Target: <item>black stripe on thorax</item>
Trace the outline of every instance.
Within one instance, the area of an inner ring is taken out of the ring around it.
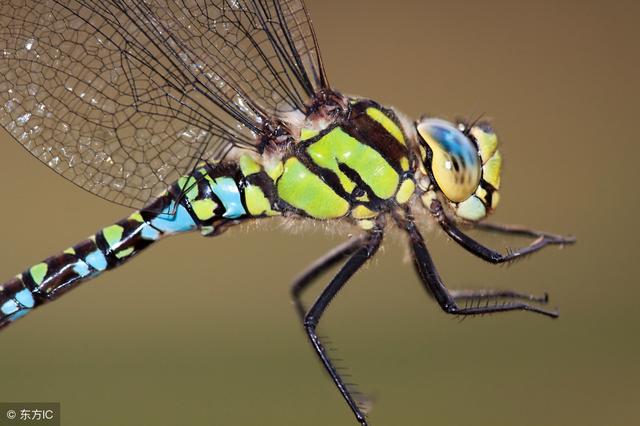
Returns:
[[[357,200],[355,196],[351,204],[361,204],[374,211],[378,210],[388,201],[378,197],[369,185],[365,182],[357,171],[342,163],[338,163],[338,168],[350,179],[356,184],[356,188],[363,190],[367,195],[369,199],[368,202]]]
[[[338,175],[331,170],[322,167],[316,164],[308,153],[307,148],[319,139],[313,138],[310,143],[299,144],[301,149],[296,150],[295,157],[302,162],[303,165],[312,173],[321,178],[323,182],[327,184],[336,194],[347,201],[352,205],[355,201],[355,197],[346,191],[339,179]],[[338,168],[342,164],[338,162]],[[319,137],[321,140],[322,136]]]
[[[383,107],[372,101],[361,101],[352,106],[351,113],[341,126],[345,132],[359,141],[375,150],[400,174],[403,172],[400,163],[401,158],[409,158],[409,153],[407,147],[403,145],[378,122],[369,116],[365,111],[370,107],[376,108],[385,114],[390,120],[394,122],[403,133],[401,125],[393,112]]]

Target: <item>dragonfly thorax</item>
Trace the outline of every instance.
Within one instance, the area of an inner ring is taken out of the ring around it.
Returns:
[[[335,105],[327,109],[316,107],[306,118],[299,130],[298,138],[282,152],[282,173],[276,178],[276,188],[284,210],[289,210],[303,216],[324,220],[349,217],[360,222],[366,228],[379,213],[408,202],[412,197],[416,189],[414,172],[411,167],[411,150],[401,123],[394,112],[372,101],[359,99],[346,101],[344,108]]]

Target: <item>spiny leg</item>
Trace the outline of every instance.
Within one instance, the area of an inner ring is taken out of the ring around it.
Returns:
[[[546,294],[539,296],[508,290],[496,290],[488,289],[486,290],[449,290],[449,293],[455,301],[461,301],[466,300],[475,302],[478,301],[496,299],[507,299],[529,301],[540,303],[548,303],[549,299],[548,294]]]
[[[497,302],[499,300],[517,300],[534,302],[542,304],[545,304],[549,302],[549,298],[547,293],[541,296],[524,293],[515,291],[507,290],[481,289],[483,290],[448,290],[450,297],[456,302],[465,302],[465,306],[477,304],[478,305],[485,300],[487,304],[491,301]],[[420,275],[420,271],[416,263],[413,263],[417,274]],[[428,290],[427,288],[429,296],[433,297],[429,288]]]
[[[575,237],[568,237],[550,234],[532,230],[517,226],[498,225],[485,223],[476,223],[472,225],[474,228],[483,230],[511,235],[526,236],[536,238],[530,245],[514,250],[510,250],[506,255],[493,250],[483,245],[470,237],[460,230],[451,218],[446,215],[439,201],[435,200],[430,207],[430,211],[437,219],[441,227],[454,241],[473,254],[488,262],[496,264],[512,261],[516,259],[536,252],[548,245],[566,245],[576,243]]]
[[[456,298],[455,294],[446,289],[445,285],[438,273],[424,242],[423,238],[411,217],[402,218],[394,216],[397,223],[406,231],[410,238],[410,243],[416,268],[423,284],[429,294],[433,296],[444,311],[450,314],[459,315],[474,315],[500,312],[524,310],[534,312],[554,318],[558,316],[557,312],[544,309],[527,303],[514,301],[482,306],[459,306],[457,302],[462,297],[475,294],[471,292],[466,292]],[[507,299],[517,299],[520,297],[512,297],[521,294],[514,292],[504,292],[509,295]],[[476,291],[475,296],[479,296]]]
[[[332,363],[315,331],[321,317],[331,301],[347,282],[377,251],[383,238],[383,233],[381,227],[377,227],[368,233],[366,238],[361,244],[359,248],[355,251],[321,294],[305,316],[304,321],[304,328],[318,356],[348,405],[361,425],[366,426],[367,422],[365,416]]]
[[[317,278],[339,262],[343,260],[354,253],[358,248],[362,247],[366,240],[365,236],[357,236],[336,247],[314,262],[301,274],[295,280],[291,286],[290,292],[297,312],[302,322],[303,321],[307,310],[302,301],[302,294]]]

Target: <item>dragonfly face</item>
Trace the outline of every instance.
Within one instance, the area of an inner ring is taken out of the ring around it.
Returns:
[[[497,206],[499,199],[500,176],[502,160],[498,148],[498,139],[490,125],[485,122],[475,124],[469,127],[462,123],[455,125],[442,119],[428,118],[417,122],[416,127],[423,161],[428,174],[438,191],[445,199],[458,217],[465,220],[476,221],[484,218]]]

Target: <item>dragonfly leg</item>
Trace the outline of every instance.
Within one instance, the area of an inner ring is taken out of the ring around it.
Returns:
[[[505,292],[494,291],[476,292],[452,292],[447,289],[437,271],[421,235],[412,218],[395,218],[396,222],[406,231],[410,238],[410,243],[413,254],[413,259],[419,276],[428,293],[433,296],[444,311],[454,315],[475,315],[511,311],[529,311],[555,318],[559,316],[557,312],[541,308],[535,305],[516,300],[523,299],[529,301],[546,302],[546,297],[536,301],[535,296],[523,295],[519,293],[509,291]],[[481,305],[480,303],[462,306],[458,305],[459,301],[473,297],[477,300],[488,300],[497,294],[503,297],[494,297],[495,303]],[[499,302],[500,298],[510,301]]]
[[[516,300],[534,302],[542,304],[547,304],[549,301],[549,297],[547,293],[540,295],[535,295],[509,290],[481,289],[483,290],[448,290],[451,297],[455,302],[464,302],[467,306],[476,304],[478,305],[483,302],[490,303],[491,301],[496,302],[499,300]],[[419,275],[421,273],[416,265],[416,271]]]
[[[528,302],[533,302],[541,304],[547,304],[549,300],[548,294],[546,293],[541,296],[534,295],[508,290],[497,290],[488,289],[484,290],[449,290],[449,294],[456,303],[464,302],[466,307],[477,305],[478,307],[482,302],[486,306],[492,303],[498,303],[498,301],[512,301],[516,300]]]
[[[367,422],[365,416],[328,356],[320,340],[316,334],[316,329],[321,317],[331,301],[339,292],[347,282],[377,251],[383,239],[382,227],[377,227],[369,232],[358,248],[354,251],[357,246],[348,248],[344,247],[342,252],[337,251],[333,257],[329,256],[323,259],[328,259],[334,263],[338,260],[334,257],[345,257],[350,250],[352,252],[351,256],[325,289],[304,317],[304,328],[315,351],[340,392],[361,425],[366,426]],[[308,276],[313,277],[313,272],[319,272],[324,268],[320,267],[309,270]]]
[[[480,222],[472,225],[475,229],[487,230],[485,231],[521,236],[528,236],[536,239],[530,245],[514,250],[509,250],[507,254],[503,254],[493,250],[483,245],[467,235],[458,228],[453,220],[446,215],[439,201],[436,200],[431,204],[430,209],[431,213],[435,216],[443,230],[458,244],[471,253],[488,262],[495,264],[508,262],[536,252],[548,245],[566,245],[576,243],[575,237],[569,236],[561,236],[527,229],[519,226],[499,225]]]
[[[301,274],[294,280],[290,290],[294,305],[301,321],[303,321],[307,310],[301,298],[302,294],[317,278],[339,262],[351,255],[364,244],[366,240],[366,236],[357,236],[336,247],[314,262]]]

